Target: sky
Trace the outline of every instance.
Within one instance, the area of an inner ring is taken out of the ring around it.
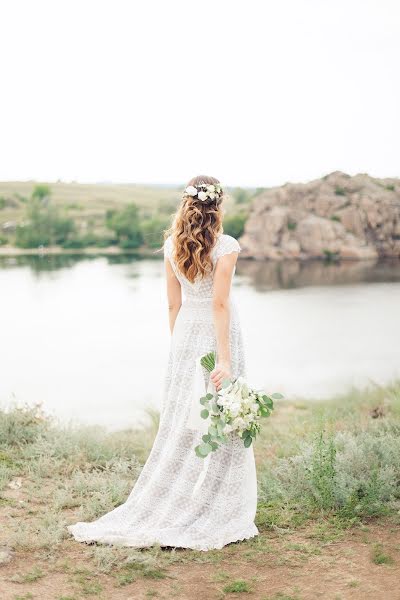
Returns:
[[[228,185],[255,186],[280,185],[288,181],[307,181],[338,169],[353,174],[363,171],[377,177],[400,177],[399,149],[400,133],[400,2],[394,0],[37,0],[2,0],[0,4],[0,180],[165,183],[181,183],[200,173],[215,176]]]

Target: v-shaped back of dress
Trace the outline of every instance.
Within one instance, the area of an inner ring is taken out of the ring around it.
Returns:
[[[203,278],[199,278],[193,283],[188,280],[177,268],[172,258],[173,248],[173,243],[171,235],[165,240],[164,249],[164,254],[170,261],[175,274],[181,285],[185,299],[189,300],[208,301],[212,300],[215,267],[219,258],[224,255],[234,252],[240,252],[241,248],[237,240],[231,236],[226,234],[220,234],[217,238],[216,242],[211,252],[211,256],[213,264],[213,269],[211,273]]]

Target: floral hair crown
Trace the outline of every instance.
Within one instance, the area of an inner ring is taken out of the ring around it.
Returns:
[[[196,198],[203,202],[210,200],[214,200],[219,198],[223,195],[223,191],[220,183],[214,184],[200,183],[196,186],[190,185],[185,189],[184,196],[189,196],[193,198]]]

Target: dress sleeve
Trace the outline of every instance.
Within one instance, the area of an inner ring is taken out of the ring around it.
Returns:
[[[219,246],[217,250],[216,257],[217,259],[224,255],[229,254],[233,252],[240,252],[241,248],[239,243],[233,236],[225,235],[221,238]]]
[[[164,247],[163,245],[164,251],[164,257],[167,258],[171,258],[172,254],[172,240],[170,235],[164,242]]]

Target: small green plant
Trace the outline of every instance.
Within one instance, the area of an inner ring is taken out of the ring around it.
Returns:
[[[103,589],[101,584],[97,581],[89,580],[83,577],[76,582],[80,585],[82,594],[89,596],[94,595],[92,596],[97,596],[101,593]]]
[[[332,221],[341,222],[341,219],[339,215],[333,214],[330,218]]]
[[[395,185],[391,184],[389,184],[385,186],[388,191],[395,191]]]
[[[328,249],[323,249],[324,259],[325,261],[329,263],[338,262],[340,257],[338,252],[335,252]]]
[[[334,504],[335,492],[335,479],[336,471],[335,467],[336,455],[336,448],[332,437],[326,439],[325,434],[322,430],[318,435],[314,445],[311,463],[310,476],[312,483],[315,496],[315,501],[320,508],[327,509],[332,508]]]
[[[13,576],[11,579],[14,583],[30,583],[34,582],[43,577],[44,577],[44,573],[43,572],[40,568],[35,566],[31,571],[24,574],[19,573]]]
[[[382,545],[380,544],[375,544],[372,551],[372,562],[377,565],[392,565],[394,562],[393,558],[389,555],[385,553]]]
[[[261,600],[300,600],[299,596],[288,595],[288,594],[280,592],[276,592],[273,596],[263,597],[263,599]]]
[[[335,195],[340,196],[344,196],[346,195],[346,191],[343,187],[337,186],[335,189]]]
[[[226,585],[223,589],[224,593],[250,593],[251,589],[250,588],[250,584],[244,580],[236,580]]]
[[[297,222],[289,220],[287,223],[287,229],[291,231],[295,230],[297,227]]]
[[[130,571],[125,571],[121,573],[118,573],[116,576],[117,581],[117,585],[122,587],[130,584],[136,581],[137,577],[134,572]]]

